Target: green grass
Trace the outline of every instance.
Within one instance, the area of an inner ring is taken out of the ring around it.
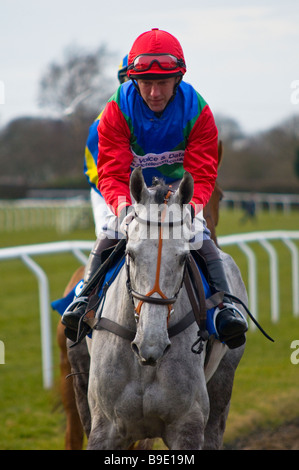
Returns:
[[[64,449],[64,431],[65,421],[63,411],[60,403],[57,383],[59,376],[59,353],[55,338],[56,328],[59,318],[57,313],[53,311],[52,320],[52,331],[55,386],[51,391],[44,390],[42,374],[38,287],[36,278],[20,260],[0,261],[1,295],[0,337],[5,345],[5,364],[0,364],[0,413],[1,417],[0,436],[0,449],[23,450]],[[51,294],[51,300],[61,297],[71,275],[80,265],[73,255],[63,254],[64,255],[41,256],[34,258],[48,274]],[[0,234],[1,247],[58,241],[63,238],[54,231],[41,230],[32,232]],[[64,239],[71,239],[94,240],[94,229],[86,231],[78,231],[65,235]]]
[[[247,343],[244,355],[236,373],[232,401],[225,436],[225,442],[231,441],[254,430],[259,427],[274,427],[281,423],[298,417],[299,413],[298,391],[299,385],[299,365],[292,364],[290,359],[291,351],[290,346],[292,341],[299,338],[299,317],[295,318],[293,314],[291,280],[291,256],[289,250],[283,243],[274,241],[273,245],[278,250],[280,274],[279,278],[280,298],[280,321],[274,325],[271,321],[269,267],[269,258],[264,249],[255,242],[250,245],[257,255],[259,296],[258,300],[259,322],[275,342],[268,341],[258,330],[254,331],[250,330],[247,336]],[[259,214],[256,222],[241,223],[241,212],[222,210],[217,235],[223,235],[255,231],[286,230],[298,230],[299,224],[299,213],[294,211],[286,214],[280,212],[274,213],[264,212]],[[244,281],[247,285],[247,262],[244,256],[237,247],[225,247],[225,250],[233,256],[241,270]]]
[[[39,449],[64,449],[64,416],[59,403],[58,388],[49,391],[43,390],[42,377],[38,291],[36,278],[20,260],[0,261],[1,295],[0,338],[5,343],[5,364],[0,366],[0,449],[28,450]],[[265,339],[258,331],[249,331],[246,350],[236,374],[232,403],[225,438],[226,442],[259,426],[274,426],[283,421],[298,416],[299,412],[298,392],[299,384],[299,365],[291,365],[290,356],[291,352],[290,345],[294,339],[299,339],[299,318],[295,319],[292,314],[290,279],[290,257],[286,248],[277,242],[281,272],[281,321],[274,326],[270,320],[268,259],[266,253],[259,246],[259,279],[262,289],[259,299],[260,322],[265,329],[275,340],[274,344]],[[260,213],[255,224],[248,222],[244,225],[240,224],[241,212],[222,210],[218,230],[218,235],[260,230],[275,230],[279,229],[294,230],[299,227],[299,213],[281,214]],[[80,263],[71,255],[65,255],[40,256],[35,258],[49,275],[49,279],[52,299],[60,297],[71,275]],[[22,233],[0,233],[0,247],[73,239],[94,240],[94,229],[84,231],[76,231],[62,236],[52,231],[41,230],[29,231]],[[55,381],[59,376],[59,352],[55,340],[55,332],[59,316],[53,311],[52,322]],[[237,248],[230,247],[225,250],[231,253],[239,265],[245,281],[247,281],[247,265],[244,256]]]

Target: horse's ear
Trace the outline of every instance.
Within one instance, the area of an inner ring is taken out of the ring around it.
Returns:
[[[175,194],[175,198],[180,205],[183,206],[184,204],[188,204],[191,200],[193,195],[194,187],[194,182],[193,178],[189,172],[185,172],[182,180],[180,184],[178,189]]]
[[[137,203],[141,202],[142,199],[143,203],[148,194],[148,191],[146,186],[144,180],[141,167],[137,167],[139,168],[134,169],[131,175],[130,182],[130,188],[131,194],[134,199]]]

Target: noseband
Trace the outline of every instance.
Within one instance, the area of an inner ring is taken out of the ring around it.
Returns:
[[[164,222],[166,210],[163,210],[161,216],[161,220],[156,222],[140,218],[136,213],[134,217],[138,222],[149,225],[154,224],[159,226],[159,238],[157,262],[155,282],[153,288],[145,295],[138,292],[132,288],[130,277],[130,256],[126,256],[127,282],[127,287],[132,297],[139,300],[137,307],[135,307],[135,318],[138,322],[143,303],[148,303],[158,305],[163,305],[168,307],[167,325],[171,315],[173,312],[173,305],[176,300],[183,283],[184,275],[182,278],[182,282],[177,292],[173,297],[169,298],[163,293],[160,287],[160,273],[163,241],[162,232],[163,225],[171,226],[184,224],[184,219],[174,222]],[[164,204],[167,205],[170,195],[173,193],[169,190],[164,199]],[[152,297],[156,292],[161,297]]]

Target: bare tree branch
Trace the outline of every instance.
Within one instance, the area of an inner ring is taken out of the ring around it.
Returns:
[[[55,110],[62,114],[68,114],[83,108],[92,110],[99,111],[103,105],[116,88],[117,84],[116,77],[116,72],[114,81],[109,74],[109,64],[115,55],[109,52],[106,45],[101,45],[96,51],[88,52],[73,46],[65,49],[62,63],[55,62],[51,63],[47,68],[40,81],[39,88],[39,106],[46,107]]]

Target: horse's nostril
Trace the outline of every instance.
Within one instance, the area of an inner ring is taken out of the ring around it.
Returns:
[[[141,364],[144,366],[152,366],[152,367],[156,366],[157,362],[154,358],[150,357],[149,358],[145,360],[146,359],[142,359],[141,362]]]
[[[154,354],[152,350],[147,350],[141,347],[141,350],[135,342],[132,342],[131,345],[132,350],[136,355],[139,359],[141,365],[145,365],[154,366],[156,365],[158,360],[162,358],[169,350],[171,346],[171,343],[166,346],[162,354],[158,356]]]

